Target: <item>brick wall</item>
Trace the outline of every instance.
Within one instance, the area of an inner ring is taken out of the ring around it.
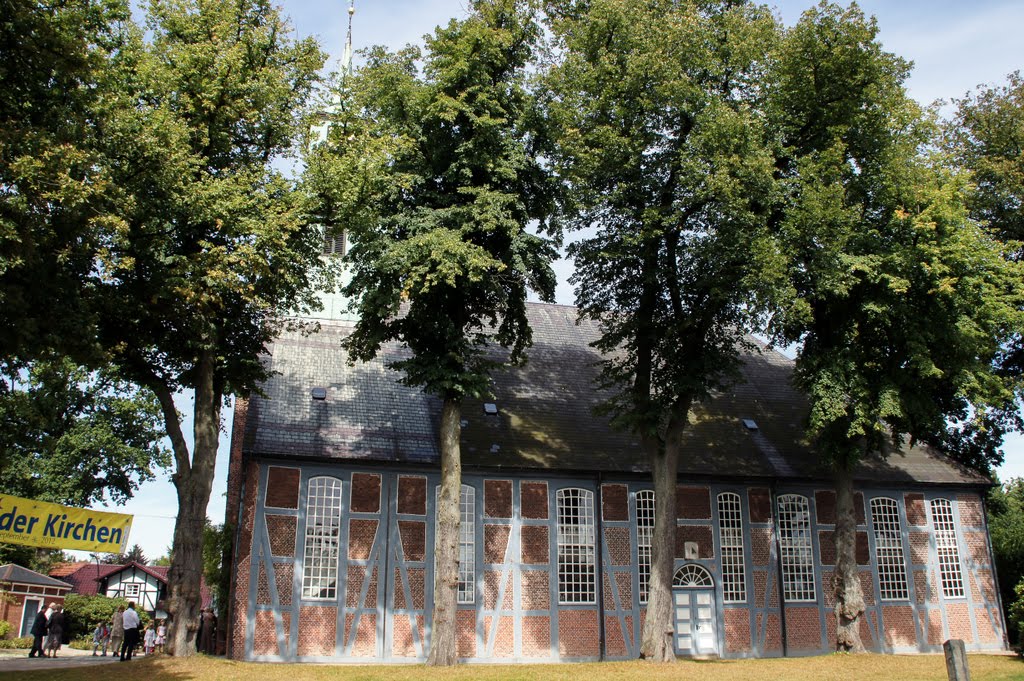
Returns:
[[[809,607],[787,607],[785,610],[787,643],[790,650],[816,651],[822,648],[821,638],[820,613],[819,608]]]
[[[744,653],[750,651],[752,646],[750,627],[750,614],[747,608],[726,608],[724,612],[725,642],[725,653]]]
[[[596,657],[600,654],[598,616],[596,610],[561,610],[558,614],[559,630],[558,646],[560,658]]]
[[[917,643],[917,637],[914,619],[914,610],[912,606],[893,606],[882,606],[882,619],[885,645],[890,648],[898,648],[915,647]]]

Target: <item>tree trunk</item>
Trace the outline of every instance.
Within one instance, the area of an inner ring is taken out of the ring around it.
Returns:
[[[201,357],[194,401],[194,442],[193,455],[190,462],[186,452],[181,456],[183,446],[175,411],[173,428],[180,433],[171,437],[175,450],[176,470],[172,478],[176,488],[178,501],[178,513],[174,530],[171,563],[168,575],[168,598],[169,624],[167,644],[170,653],[181,658],[196,654],[196,639],[201,613],[201,582],[203,571],[203,539],[207,507],[211,493],[220,429],[221,393],[214,389],[215,360],[210,352]],[[171,433],[170,414],[165,406],[165,420]]]
[[[837,621],[836,640],[836,651],[865,652],[860,635],[859,626],[865,607],[856,555],[856,523],[854,498],[852,464],[844,459],[835,464],[836,512],[835,542],[837,558],[834,578],[835,612]]]
[[[676,505],[679,449],[685,419],[673,417],[666,432],[664,447],[660,447],[654,438],[645,438],[643,444],[651,459],[652,475],[655,492],[655,520],[651,542],[651,566],[646,616],[642,633],[640,652],[641,658],[661,662],[674,662],[672,585],[676,538]]]
[[[435,539],[435,567],[431,642],[427,664],[435,666],[451,666],[457,663],[456,628],[460,515],[461,471],[460,437],[461,429],[461,401],[453,397],[445,397],[443,402],[440,429],[441,469],[441,480],[437,511],[437,523]]]

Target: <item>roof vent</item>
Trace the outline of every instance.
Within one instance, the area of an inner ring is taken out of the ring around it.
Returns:
[[[322,387],[314,387],[311,391],[311,396],[313,400],[318,401],[322,401],[326,400],[327,394],[326,388]]]
[[[757,431],[759,428],[757,423],[752,419],[746,418],[742,418],[742,422],[745,428],[750,431]]]
[[[485,414],[493,416],[498,414],[498,409],[496,403],[484,403],[483,407]]]

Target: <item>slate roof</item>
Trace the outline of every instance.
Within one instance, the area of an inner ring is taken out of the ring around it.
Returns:
[[[61,581],[23,567],[13,564],[7,564],[0,567],[0,582],[4,582],[34,585],[62,589],[69,589],[69,585]]]
[[[323,320],[317,334],[287,331],[269,348],[268,366],[275,373],[263,387],[264,395],[250,398],[243,448],[246,453],[269,457],[405,463],[436,463],[440,400],[398,383],[399,373],[385,368],[388,363],[406,356],[408,351],[394,343],[386,345],[374,361],[348,366],[339,342],[352,331],[353,322]],[[597,326],[587,320],[578,324],[574,307],[533,303],[527,306],[534,339],[526,365],[497,371],[492,375],[498,415],[485,415],[481,400],[465,400],[463,407],[462,455],[465,468],[637,473],[649,471],[638,442],[628,434],[611,429],[606,419],[592,412],[605,396],[593,386],[599,354],[588,345],[597,337]],[[760,344],[759,351],[744,356],[743,380],[706,403],[697,406],[685,435],[679,466],[681,475],[718,478],[826,479],[829,473],[807,446],[802,429],[808,401],[789,385],[794,362]],[[937,484],[985,485],[986,478],[961,468],[928,447],[906,447],[883,460],[866,462],[857,475],[861,481]],[[327,388],[327,400],[319,401],[310,398],[312,387]],[[754,420],[757,430],[747,429],[742,419]]]

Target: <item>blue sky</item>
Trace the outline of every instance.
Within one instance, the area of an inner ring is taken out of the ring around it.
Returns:
[[[1024,44],[1019,34],[1024,22],[1024,4],[1016,0],[874,0],[859,3],[866,13],[877,17],[884,48],[914,62],[914,70],[907,84],[911,95],[924,104],[960,97],[980,84],[1000,84],[1007,74],[1024,67]],[[410,42],[419,42],[423,35],[452,18],[465,16],[466,2],[459,0],[356,0],[353,34],[356,49],[380,43],[394,49]],[[134,500],[116,510],[136,515],[129,543],[139,543],[151,559],[163,555],[171,542],[177,497],[166,474],[142,487]],[[348,0],[280,0],[285,13],[291,17],[298,36],[315,36],[331,55],[332,66],[341,55],[347,24]],[[207,515],[216,522],[222,522],[224,517],[229,420],[221,444],[214,487]],[[1000,470],[1001,478],[1024,477],[1024,438],[1015,435],[1006,442],[1006,463]],[[812,3],[808,1],[787,1],[774,4],[785,25],[792,25]],[[572,303],[572,292],[565,280],[570,267],[563,263],[560,268],[559,302]],[[182,403],[183,411],[191,411]]]

